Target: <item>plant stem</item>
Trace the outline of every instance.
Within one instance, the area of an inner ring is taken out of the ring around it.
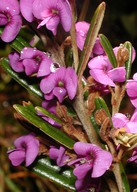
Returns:
[[[74,101],[73,106],[81,122],[86,133],[88,137],[90,142],[95,144],[99,146],[101,146],[101,144],[99,140],[96,132],[90,120],[90,118],[87,112],[87,108],[86,110],[83,98],[83,91],[82,82],[79,82],[78,87],[78,93]]]
[[[120,192],[124,192],[122,178],[120,170],[120,163],[117,163],[117,162],[113,164],[113,173],[114,173],[117,184],[119,191]]]
[[[79,63],[78,50],[76,40],[76,35],[75,22],[76,18],[75,20],[75,0],[71,0],[70,3],[71,3],[72,13],[72,25],[70,33],[71,37],[72,46],[73,52],[74,65],[75,71],[77,71]]]

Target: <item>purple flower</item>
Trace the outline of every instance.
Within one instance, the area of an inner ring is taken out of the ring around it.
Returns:
[[[50,74],[52,72],[52,68],[53,62],[51,58],[45,53],[34,48],[24,47],[26,48],[23,48],[20,55],[17,53],[13,53],[9,54],[9,62],[13,70],[17,72],[21,72],[25,71],[26,75],[30,76],[31,75],[35,73],[37,73],[37,77],[45,76]]]
[[[78,48],[82,51],[83,49],[86,38],[90,25],[90,24],[84,21],[80,21],[82,22],[77,22],[75,26],[76,28],[76,40]],[[100,43],[100,42],[99,38],[97,38],[94,46],[93,49],[91,56],[92,58],[94,53],[96,55],[100,55],[104,54],[104,51]]]
[[[137,163],[137,148],[136,146],[133,150],[132,156],[128,159],[128,162],[132,162]]]
[[[110,168],[112,161],[112,156],[109,152],[104,150],[97,146],[93,144],[78,142],[77,141],[74,145],[74,150],[76,153],[78,157],[77,159],[70,162],[67,164],[70,165],[75,164],[75,167],[73,172],[76,177],[77,177],[76,186],[77,187],[79,186],[80,188],[80,181],[83,182],[83,180],[87,175],[88,173],[91,178],[97,178],[101,176]]]
[[[53,101],[43,101],[42,103],[42,107],[47,110],[51,113],[55,115],[56,115],[56,111],[57,101],[55,100],[51,100]],[[39,111],[38,110],[37,114],[42,117],[45,121],[49,122],[50,124],[55,126],[59,128],[60,127],[62,126],[54,120],[52,118],[48,117]]]
[[[29,1],[25,0],[26,1],[22,0],[20,2],[22,14],[27,21],[32,22],[34,19],[35,18],[40,21],[38,28],[42,26],[46,25],[47,29],[51,30],[54,35],[56,35],[57,31],[57,27],[60,22],[66,32],[70,31],[71,28],[72,18],[71,8],[69,2],[66,0],[51,0],[53,1],[45,0],[33,0]],[[26,12],[26,8],[27,6],[27,10]]]
[[[106,56],[101,55],[94,58],[89,61],[88,65],[90,69],[90,75],[98,82],[104,85],[115,86],[115,83],[113,82],[124,82],[125,80],[126,72],[125,67],[122,67],[112,68],[112,66],[108,59],[108,57]]]
[[[127,80],[126,89],[127,94],[130,98],[131,103],[137,108],[137,73],[135,73],[133,77],[133,79],[131,79]]]
[[[133,114],[131,118],[129,120],[124,114],[120,113],[116,113],[112,118],[113,125],[116,129],[120,128],[124,128],[122,127],[126,128],[126,132],[131,133],[137,133],[137,109],[136,109]]]
[[[25,136],[22,136],[16,139],[14,142],[15,149],[11,150],[10,150],[7,152],[9,156],[9,160],[10,159],[13,166],[17,166],[23,163],[24,161],[25,163],[25,165],[28,166],[32,164],[36,158],[39,152],[39,141],[37,140],[33,134],[29,134]]]
[[[48,76],[42,79],[40,83],[40,87],[42,91],[45,95],[45,99],[48,100],[50,100],[54,98],[54,96],[56,96],[61,104],[62,100],[63,102],[64,97],[68,95],[68,96],[70,100],[74,99],[75,95],[76,95],[77,87],[77,76],[73,68],[71,67],[66,68],[64,67],[60,67],[59,69],[54,72],[56,73],[52,73]]]
[[[22,20],[20,14],[19,16],[20,12],[19,4],[17,0],[9,0],[3,1],[1,0],[0,3],[0,26],[3,26],[4,28],[3,33],[2,31],[1,39],[6,42],[10,42],[16,37],[20,30],[22,24]]]
[[[57,147],[51,146],[49,151],[49,155],[51,159],[56,160],[57,165],[61,167],[65,165],[66,165],[67,161],[69,158],[69,156],[65,154],[65,148],[61,146],[60,147],[59,149],[55,148]]]

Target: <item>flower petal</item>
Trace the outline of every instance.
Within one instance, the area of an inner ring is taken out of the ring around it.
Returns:
[[[25,151],[21,149],[17,149],[13,150],[7,153],[9,153],[9,159],[10,159],[13,166],[18,166],[23,163],[23,162],[25,159]]]
[[[8,59],[9,57],[9,63],[12,69],[17,72],[24,72],[24,68],[23,63],[19,61],[19,57],[20,58],[19,54],[15,52],[16,53],[13,53],[9,54]]]
[[[16,37],[20,30],[22,24],[22,20],[20,15],[14,15],[11,19],[11,20],[5,27],[1,36],[1,39],[5,42],[11,42]]]
[[[112,118],[113,126],[116,128],[121,128],[126,126],[126,125],[129,121],[129,120],[124,114],[120,113],[116,113]]]
[[[83,163],[85,164],[78,165],[74,168],[73,173],[78,179],[83,179],[86,175],[88,172],[89,171],[93,168],[92,167],[90,163]]]
[[[32,7],[34,0],[28,0],[30,1],[26,0],[20,0],[20,6],[21,12],[23,16],[27,21],[31,22],[35,19],[34,18],[32,10]]]
[[[113,82],[124,82],[125,81],[126,73],[125,67],[118,67],[113,69],[109,71],[108,70],[108,75],[111,79]]]

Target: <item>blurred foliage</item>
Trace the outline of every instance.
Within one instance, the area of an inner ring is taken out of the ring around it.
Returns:
[[[22,167],[12,167],[7,157],[6,151],[13,143],[14,139],[26,132],[14,118],[14,111],[12,105],[16,103],[20,103],[24,100],[26,101],[30,100],[33,102],[39,102],[35,97],[26,92],[26,90],[19,85],[8,75],[0,68],[0,192],[11,192],[9,191],[18,192],[56,192],[58,191],[63,192],[67,191],[56,186],[49,181],[41,178]],[[113,0],[115,1],[106,0],[107,7],[105,16],[102,27],[100,33],[105,34],[110,41],[114,47],[129,40],[137,51],[137,8],[135,0]],[[135,165],[129,164],[126,169],[129,178],[131,182],[131,188],[137,188],[137,166]],[[95,9],[102,1],[100,0],[89,0],[89,8],[86,17],[86,21],[90,21],[92,15]],[[0,57],[6,57],[11,51],[11,47],[5,44],[0,40]],[[84,0],[76,0],[78,9],[77,13],[79,18],[80,13]],[[132,74],[136,71],[136,67],[137,59],[135,59],[132,70]],[[129,104],[128,110],[133,110]],[[24,35],[27,36],[27,34]]]

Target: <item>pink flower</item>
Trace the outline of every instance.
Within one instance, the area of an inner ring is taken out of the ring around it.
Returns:
[[[135,73],[133,77],[133,79],[131,79],[127,80],[126,89],[127,94],[130,98],[131,103],[137,108],[137,73]]]
[[[124,114],[120,113],[116,113],[112,118],[113,125],[116,129],[120,128],[124,128],[122,127],[126,128],[126,132],[131,133],[137,133],[137,109],[136,109],[133,114],[131,118],[129,120]]]
[[[36,158],[39,152],[39,141],[37,140],[33,134],[29,134],[25,136],[22,136],[16,139],[14,142],[15,149],[11,150],[10,150],[7,152],[9,156],[9,160],[10,159],[13,166],[17,166],[23,163],[24,161],[25,163],[25,165],[28,166],[32,164]]]
[[[72,18],[71,8],[69,2],[66,0],[51,0],[53,1],[45,0],[33,0],[29,1],[25,0],[26,1],[22,0],[20,2],[22,14],[27,21],[32,22],[34,19],[35,18],[40,21],[38,28],[42,26],[46,25],[47,29],[49,29],[55,36],[57,32],[57,27],[60,22],[66,32],[70,31],[71,28]],[[27,10],[26,12],[26,8],[27,6]]]
[[[22,20],[20,15],[20,11],[19,4],[17,0],[6,0],[2,1],[2,0],[0,2],[0,26],[3,26],[4,28],[3,33],[2,31],[1,39],[6,42],[11,42],[16,37],[20,30],[22,24]]]
[[[13,53],[9,54],[9,58],[10,64],[13,70],[17,72],[24,72],[25,70],[26,75],[30,76],[31,75],[35,73],[37,73],[37,77],[45,76],[50,74],[52,72],[52,68],[53,62],[51,58],[45,53],[34,48],[24,47],[26,48],[23,48],[20,55],[17,53]]]
[[[46,100],[50,100],[52,99],[56,96],[61,104],[62,100],[63,102],[64,97],[68,96],[70,100],[74,99],[75,95],[76,95],[77,87],[77,76],[73,68],[71,67],[66,68],[64,67],[60,67],[60,68],[53,73],[52,73],[48,76],[42,79],[40,83],[40,87],[42,92],[44,93],[45,97]]]
[[[78,48],[82,51],[84,46],[84,45],[87,35],[90,25],[90,24],[84,21],[79,21],[81,22],[77,22],[75,26],[76,28],[76,40]],[[100,55],[104,54],[104,51],[100,43],[100,42],[99,38],[97,38],[94,46],[93,49],[91,56],[92,58],[94,53],[96,55]]]
[[[66,164],[68,159],[69,159],[69,156],[65,154],[65,148],[61,146],[60,147],[59,149],[55,148],[57,147],[51,146],[49,151],[49,155],[51,159],[56,160],[57,165],[61,167],[65,165]]]
[[[73,172],[74,174],[77,178],[77,180],[75,184],[77,188],[80,188],[81,184],[80,182],[83,182],[86,177],[87,180],[87,176],[88,174],[90,178],[96,178],[100,177],[110,168],[112,161],[112,156],[109,152],[104,150],[97,146],[93,144],[88,143],[76,142],[74,145],[74,150],[76,153],[78,157],[77,159],[70,162],[67,164],[70,165],[75,164],[75,167]]]
[[[104,85],[115,86],[115,83],[113,82],[124,82],[125,80],[126,72],[125,67],[122,67],[112,68],[112,66],[108,59],[108,57],[103,55],[95,57],[89,61],[88,66],[90,69],[90,75],[98,82]]]

